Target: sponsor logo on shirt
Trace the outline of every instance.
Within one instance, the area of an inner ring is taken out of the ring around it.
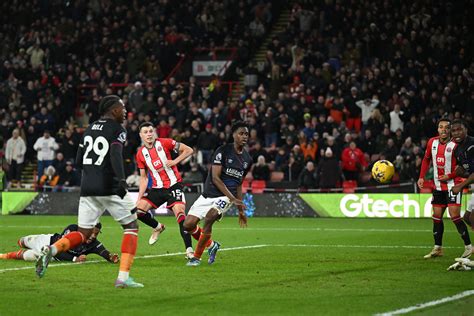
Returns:
[[[240,171],[232,168],[228,168],[226,169],[225,169],[224,173],[227,175],[240,179],[243,177],[244,171]]]

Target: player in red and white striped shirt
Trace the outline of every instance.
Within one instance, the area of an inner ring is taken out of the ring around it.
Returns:
[[[154,126],[150,123],[142,123],[139,128],[140,137],[144,145],[138,149],[136,156],[136,162],[140,172],[140,181],[137,208],[138,219],[155,229],[148,243],[155,244],[159,234],[164,230],[164,226],[156,221],[148,211],[152,208],[156,208],[165,203],[175,214],[186,249],[187,253],[193,254],[191,236],[184,231],[183,227],[183,223],[185,219],[185,198],[181,181],[181,176],[178,170],[177,165],[193,153],[193,148],[169,138],[157,138]],[[148,174],[150,174],[152,181],[152,187],[147,190],[148,182]],[[171,153],[174,149],[180,154],[174,159],[172,158]]]
[[[465,245],[465,251],[462,256],[466,258],[470,256],[472,251],[471,243],[467,227],[460,216],[461,204],[461,193],[454,195],[451,191],[452,187],[462,181],[461,177],[457,177],[455,172],[456,166],[456,161],[454,153],[457,146],[455,142],[451,140],[450,127],[451,123],[449,119],[440,119],[438,123],[438,132],[439,136],[431,138],[428,142],[422,164],[419,178],[417,182],[420,188],[424,188],[424,179],[430,165],[431,160],[433,162],[434,178],[435,190],[434,188],[432,201],[433,211],[433,233],[435,245],[432,251],[424,257],[426,259],[443,256],[442,239],[444,230],[443,217],[444,213],[447,207],[451,218],[463,240]]]

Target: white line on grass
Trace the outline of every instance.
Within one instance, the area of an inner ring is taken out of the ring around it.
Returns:
[[[69,263],[58,263],[48,265],[49,268],[53,267],[70,266],[79,266],[85,264],[93,264],[97,263],[106,262],[103,260],[93,260],[87,261],[79,264]],[[172,256],[185,255],[184,251],[177,253],[170,253],[155,255],[151,255],[137,256],[133,259],[146,259]],[[254,245],[250,246],[243,246],[239,247],[223,248],[218,251],[230,251],[246,249],[260,248],[264,247],[268,247],[270,245]],[[27,270],[34,269],[35,267],[32,262],[32,265],[23,267],[12,268],[0,269],[0,273],[11,271]]]
[[[269,246],[282,247],[304,247],[327,248],[370,248],[393,249],[426,249],[432,246],[412,245],[339,245],[329,244],[325,245],[321,244],[274,244]],[[461,249],[461,247],[443,246],[443,248],[454,249]]]
[[[310,227],[306,228],[300,227],[284,227],[254,228],[250,227],[245,229],[251,231],[336,231],[359,232],[404,232],[419,232],[423,233],[430,232],[432,231],[428,229],[425,230],[415,229],[370,229],[371,228],[366,229],[360,228],[361,229],[353,228],[326,228]],[[61,228],[65,227],[60,225],[54,226],[32,226],[10,225],[0,225],[0,229],[5,228],[32,228],[36,229],[41,228],[51,228],[49,229],[57,228]],[[219,230],[242,230],[242,228],[237,228],[223,227]],[[104,227],[101,229],[114,228],[115,230],[115,227]]]
[[[405,314],[413,311],[422,309],[442,304],[449,302],[458,300],[469,296],[474,295],[474,290],[469,290],[462,292],[455,295],[443,298],[438,300],[434,300],[429,302],[424,303],[393,311],[377,314],[374,315],[376,316],[388,316]]]

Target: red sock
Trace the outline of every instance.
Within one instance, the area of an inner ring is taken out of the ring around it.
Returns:
[[[23,254],[25,250],[18,250],[20,251],[10,252],[6,254],[6,259],[22,260],[23,258]]]
[[[180,213],[176,216],[177,220],[178,225],[179,224],[185,220],[185,215],[184,213]]]
[[[211,239],[211,234],[202,233],[200,237],[194,253],[194,257],[200,259],[204,250],[206,247],[206,246]]]
[[[84,243],[85,239],[83,234],[78,231],[74,231],[69,233],[57,241],[55,242],[53,246],[57,249],[57,253],[60,253],[65,252],[70,249],[72,249],[78,246],[83,243]]]
[[[129,272],[130,269],[133,263],[134,257],[136,253],[138,237],[138,229],[125,229],[124,231],[121,248],[122,256],[121,255],[120,266],[119,271],[125,272]]]
[[[202,231],[202,229],[198,226],[196,226],[196,229],[192,232],[191,233],[193,237],[195,240],[199,241]],[[212,244],[213,240],[211,239],[209,239],[205,246],[206,248],[210,246]]]

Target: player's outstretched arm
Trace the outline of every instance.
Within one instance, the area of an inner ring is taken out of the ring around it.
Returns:
[[[95,240],[88,248],[88,249],[84,254],[89,255],[87,254],[93,253],[98,255],[105,259],[107,261],[111,263],[118,263],[119,259],[118,255],[117,254],[113,254],[108,251],[102,243],[97,240]]]

